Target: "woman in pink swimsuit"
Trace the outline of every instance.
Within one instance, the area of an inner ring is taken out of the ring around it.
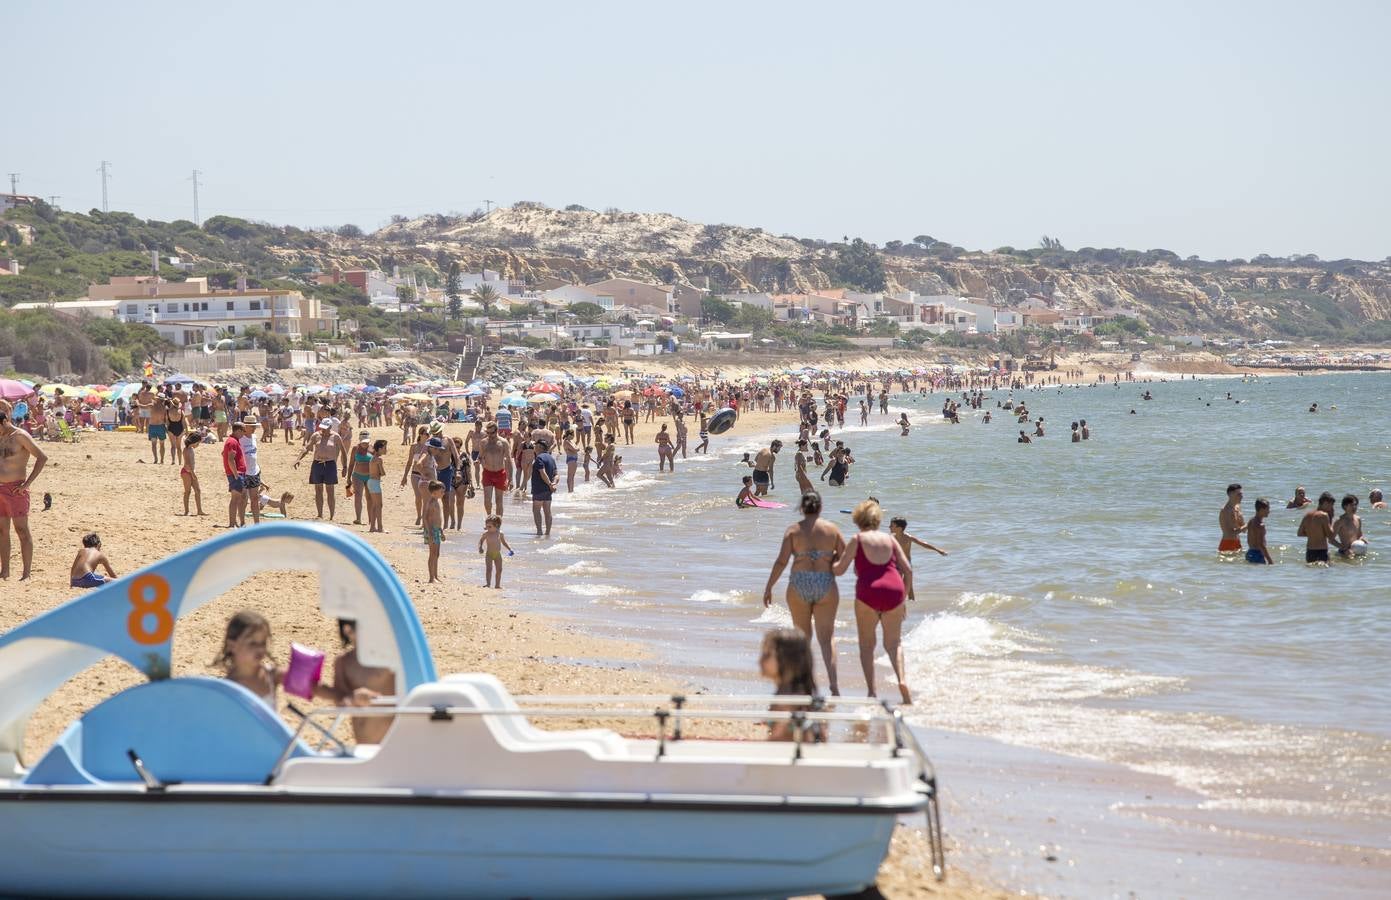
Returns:
[[[861,532],[850,540],[834,568],[836,576],[845,573],[853,561],[856,574],[855,609],[861,663],[870,697],[876,697],[875,674],[876,626],[882,625],[884,648],[898,681],[903,703],[911,703],[911,695],[905,679],[901,639],[902,626],[906,615],[906,592],[903,575],[911,573],[911,566],[902,549],[892,536],[878,530],[882,521],[882,510],[877,502],[868,499],[853,510],[852,519]]]

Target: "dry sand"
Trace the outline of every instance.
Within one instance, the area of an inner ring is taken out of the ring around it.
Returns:
[[[337,523],[362,534],[387,559],[406,584],[428,636],[440,672],[490,671],[514,693],[624,694],[674,691],[683,687],[630,664],[650,657],[644,646],[587,636],[575,625],[526,613],[503,591],[484,589],[477,555],[442,555],[443,584],[426,584],[424,548],[417,531],[411,531],[414,513],[408,489],[398,486],[405,457],[398,429],[373,429],[373,434],[391,441],[387,462],[395,477],[384,481],[386,534],[367,534],[365,526],[352,525],[352,504],[339,487]],[[206,517],[183,517],[178,466],[151,464],[149,442],[138,434],[82,432],[79,444],[41,444],[50,461],[34,487],[34,510],[30,520],[35,543],[34,577],[25,583],[12,580],[0,586],[0,632],[71,598],[67,572],[84,533],[97,531],[118,574],[126,574],[224,531],[227,495],[217,445],[205,445],[198,458]],[[174,674],[220,674],[211,664],[220,649],[226,619],[240,609],[255,609],[272,621],[272,652],[283,660],[292,640],[327,650],[337,645],[335,624],[318,613],[316,575],[274,571],[258,575],[180,622],[174,646]],[[114,692],[137,683],[140,676],[124,664],[109,659],[76,676],[37,710],[27,729],[25,760],[32,763],[71,720]],[[1004,897],[956,869],[944,885],[929,881],[920,831],[900,832],[880,875],[889,897]],[[262,476],[273,495],[292,490],[291,518],[313,518],[314,504],[306,467],[291,469],[300,444],[288,446],[278,439],[259,445]],[[482,519],[481,497],[469,503],[464,531],[448,534],[447,541],[476,546]],[[746,412],[739,428],[755,431],[773,426],[777,416]],[[529,508],[508,514],[507,532],[531,528]],[[657,425],[638,424],[637,447],[649,447]],[[39,500],[46,491],[53,496],[53,509],[43,513]],[[643,453],[630,453],[629,465],[651,462]],[[452,425],[448,431],[463,434],[463,425]]]

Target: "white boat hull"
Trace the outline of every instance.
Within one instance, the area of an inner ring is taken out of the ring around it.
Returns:
[[[174,788],[162,795],[63,797],[39,797],[32,791],[0,798],[0,894],[38,896],[241,897],[251,896],[342,897],[710,897],[733,898],[852,893],[872,884],[896,823],[893,810],[803,808],[709,809],[709,803],[561,803],[512,800],[498,806],[473,798],[410,797],[371,801],[327,794],[307,801],[283,795],[233,799]]]

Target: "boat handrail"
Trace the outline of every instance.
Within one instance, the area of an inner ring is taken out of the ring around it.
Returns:
[[[892,759],[907,753],[913,757],[927,802],[924,811],[930,861],[935,880],[942,881],[945,876],[945,851],[941,823],[938,783],[934,767],[913,730],[904,719],[902,709],[875,698],[834,698],[833,703],[862,707],[853,713],[824,710],[693,710],[682,705],[674,709],[664,705],[644,710],[599,709],[592,706],[552,707],[546,705],[527,707],[453,707],[444,705],[404,707],[377,705],[361,707],[317,707],[299,715],[303,718],[295,738],[312,717],[332,715],[336,717],[393,718],[399,716],[423,716],[446,722],[456,717],[511,716],[546,718],[656,719],[658,726],[656,760],[666,756],[668,718],[678,717],[674,740],[680,741],[679,719],[792,723],[793,737],[789,762],[793,764],[804,758],[803,749],[811,722],[884,722],[891,725],[892,745],[888,753]],[[522,696],[515,699],[544,703],[548,701],[581,703],[593,700],[597,706],[606,701],[637,702],[650,699],[674,703],[687,699],[679,695],[637,695],[633,697]],[[831,700],[804,695],[751,696],[747,695],[701,695],[704,700],[810,705]],[[267,783],[279,772],[286,754]]]
[[[307,714],[317,716],[330,714],[355,717],[430,716],[443,719],[459,716],[526,716],[544,718],[594,717],[612,719],[647,719],[658,715],[673,716],[675,711],[667,708],[639,711],[597,709],[590,707],[556,708],[549,707],[517,708],[427,706],[423,707],[396,707],[371,705],[362,707],[321,707],[310,710]],[[764,722],[773,721],[790,721],[796,718],[812,721],[841,721],[864,723],[868,717],[859,713],[844,713],[825,711],[732,711],[682,710],[681,715],[686,718],[743,720]],[[776,702],[785,703],[789,698],[778,696]],[[890,717],[880,717],[875,719],[890,723]]]

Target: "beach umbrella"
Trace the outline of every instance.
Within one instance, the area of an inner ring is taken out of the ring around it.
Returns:
[[[284,386],[279,384],[271,384],[266,386],[265,390],[268,394],[275,395],[282,395],[286,392]]]
[[[15,400],[30,396],[34,391],[31,385],[26,385],[21,382],[10,379],[0,379],[0,398],[8,400]]]
[[[525,397],[508,395],[501,400],[499,405],[511,407],[525,407],[529,405],[529,401]]]
[[[486,391],[476,387],[470,387],[465,389],[461,396],[468,398],[476,397],[485,395]]]
[[[249,393],[250,399],[259,400],[268,400],[270,396],[265,390],[255,390]]]
[[[417,392],[409,392],[396,395],[395,399],[399,399],[418,402],[431,400],[428,394]]]
[[[635,393],[631,390],[621,390],[613,393],[614,398],[621,400],[627,400],[632,398]]]
[[[685,391],[680,386],[672,385],[668,387],[669,393],[676,398],[681,399],[685,397]]]
[[[195,383],[195,379],[187,375],[181,374],[175,374],[165,379],[162,384],[167,385],[190,384]]]
[[[347,384],[336,384],[331,387],[330,391],[335,394],[343,394],[352,392],[355,388],[351,385]]]
[[[559,400],[559,396],[553,393],[545,392],[536,392],[528,396],[529,402],[536,403],[547,403]]]
[[[458,387],[447,387],[437,392],[435,396],[440,399],[450,399],[466,396],[466,388]]]
[[[602,390],[608,390],[611,386],[611,382],[606,379],[600,379],[593,382],[592,386],[597,389]]]
[[[90,393],[82,398],[82,402],[87,405],[94,406],[100,406],[103,402],[103,398],[99,395],[95,393]]]
[[[552,382],[542,380],[532,384],[529,389],[535,392],[539,392],[559,394],[563,389]]]
[[[381,392],[381,388],[374,385],[369,385],[363,388],[363,392],[370,394],[374,393]]]

